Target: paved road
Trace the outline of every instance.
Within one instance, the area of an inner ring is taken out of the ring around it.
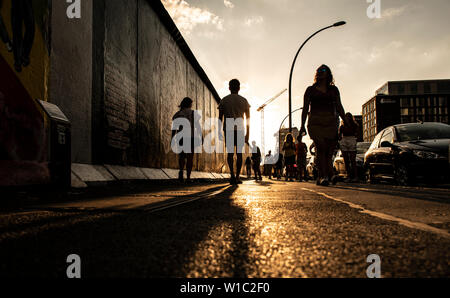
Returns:
[[[311,183],[272,181],[248,181],[238,187],[220,184],[144,189],[137,189],[131,194],[121,193],[99,197],[81,198],[61,203],[52,203],[5,212],[0,215],[0,276],[21,276],[66,277],[66,256],[77,253],[82,258],[82,277],[366,277],[366,257],[371,254],[378,254],[382,260],[381,268],[383,277],[450,277],[450,198],[448,189],[411,188],[382,185],[351,185],[339,184],[335,187],[324,188]]]

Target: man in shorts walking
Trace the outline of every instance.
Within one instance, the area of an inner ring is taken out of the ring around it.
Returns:
[[[244,145],[248,144],[250,125],[250,106],[247,100],[238,94],[240,90],[240,82],[236,79],[234,79],[229,82],[229,89],[231,94],[222,99],[219,105],[219,118],[223,126],[223,130],[225,134],[225,139],[227,154],[227,160],[231,175],[230,184],[242,184],[240,177],[241,167],[242,169]],[[236,156],[237,154],[236,171],[234,173],[234,154],[236,149]],[[244,127],[244,115],[246,120],[246,130]],[[222,140],[223,136],[219,132],[219,136]]]

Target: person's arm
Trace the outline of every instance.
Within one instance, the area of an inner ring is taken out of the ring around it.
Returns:
[[[355,122],[356,126],[355,124],[355,137],[358,138],[359,134],[359,124]]]
[[[346,125],[348,125],[348,123],[346,123],[345,112],[341,101],[339,89],[336,87],[335,86],[336,94],[336,107],[338,115],[339,115]]]
[[[308,88],[305,92],[304,97],[304,101],[302,113],[301,126],[300,133],[303,134],[303,132],[306,136],[306,132],[305,125],[308,115],[310,106],[310,89]]]
[[[248,144],[249,144],[250,126],[250,107],[247,103],[246,112],[245,110],[246,124],[246,130],[245,143]]]
[[[172,119],[172,124],[171,137],[171,141],[177,133],[177,130],[174,129],[173,122],[176,118],[176,116],[173,116]]]
[[[219,125],[218,136],[220,141],[224,140],[223,139],[223,134],[224,120],[224,113],[222,108],[220,104],[219,103],[219,108],[218,106],[219,112]]]

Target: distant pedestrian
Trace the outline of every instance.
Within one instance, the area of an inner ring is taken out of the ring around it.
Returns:
[[[291,133],[288,133],[285,138],[285,141],[282,149],[284,152],[284,157],[286,169],[286,182],[288,179],[293,182],[294,174],[294,168],[296,153],[296,149],[294,139]]]
[[[260,148],[257,146],[255,141],[253,141],[251,146],[250,147],[252,153],[251,160],[252,158],[252,163],[255,176],[255,180],[262,180],[261,170],[260,168],[262,156],[261,153]]]
[[[343,120],[339,129],[339,145],[343,155],[344,159],[347,176],[346,182],[358,182],[358,176],[356,164],[357,144],[358,129],[359,127],[352,114],[350,113],[345,114],[347,125]]]
[[[248,156],[246,159],[245,164],[246,168],[247,178],[250,178],[251,177],[252,163],[251,158]]]
[[[275,165],[275,173],[274,175],[278,180],[281,179],[281,178],[283,174],[283,169],[284,155],[281,153],[279,153],[278,156],[278,158]]]
[[[307,152],[308,150],[306,144],[302,142],[302,136],[303,135],[299,134],[297,140],[298,141],[296,145],[296,153],[297,161],[298,177],[299,181],[305,180],[306,181],[307,180],[306,173],[306,162]]]
[[[183,127],[179,130],[172,129],[172,140],[176,134],[187,129],[189,129],[188,135],[190,136],[190,145],[187,149],[183,148],[181,152],[178,156],[179,158],[179,181],[183,182],[184,176],[183,171],[186,164],[187,178],[186,182],[191,182],[191,174],[193,166],[193,160],[195,148],[195,125],[194,121],[196,120],[195,113],[192,109],[193,100],[189,97],[185,97],[182,101],[179,107],[181,109],[177,112],[176,112],[172,119],[173,120],[180,118],[186,118],[189,122],[189,127]],[[187,140],[181,139],[179,143],[180,146],[183,146],[183,143]],[[201,140],[196,141],[201,143]]]
[[[325,65],[321,65],[317,70],[314,84],[307,88],[304,97],[304,103],[302,115],[302,123],[300,133],[304,135],[306,134],[305,124],[308,117],[308,132],[316,147],[316,159],[319,175],[317,183],[323,186],[329,186],[330,179],[335,184],[336,178],[334,175],[332,160],[333,153],[337,145],[338,139],[338,123],[339,116],[344,119],[345,112],[341,102],[339,90],[334,84],[333,76],[329,67]]]
[[[266,172],[266,177],[267,175],[269,179],[272,179],[272,159],[273,157],[271,153],[271,150],[269,150],[268,154],[265,156],[264,165]]]
[[[222,99],[219,105],[219,118],[223,126],[223,130],[225,134],[225,140],[227,152],[227,160],[231,175],[230,184],[242,184],[240,177],[241,168],[242,168],[244,145],[248,144],[250,128],[250,106],[247,100],[238,94],[240,90],[240,82],[236,79],[234,79],[229,82],[229,89],[231,94]],[[234,172],[234,154],[236,148],[237,161],[236,164],[236,172]],[[243,126],[244,116],[246,120],[246,131]],[[219,132],[219,138],[223,139],[220,130]],[[241,125],[236,125],[236,123],[241,123]]]

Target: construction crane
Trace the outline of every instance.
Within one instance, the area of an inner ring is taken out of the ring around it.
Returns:
[[[267,101],[261,106],[256,110],[259,112],[261,112],[261,146],[263,154],[265,155],[265,146],[264,123],[265,125],[264,118],[264,111],[267,105],[268,105],[278,98],[279,97],[289,89],[285,89]]]

